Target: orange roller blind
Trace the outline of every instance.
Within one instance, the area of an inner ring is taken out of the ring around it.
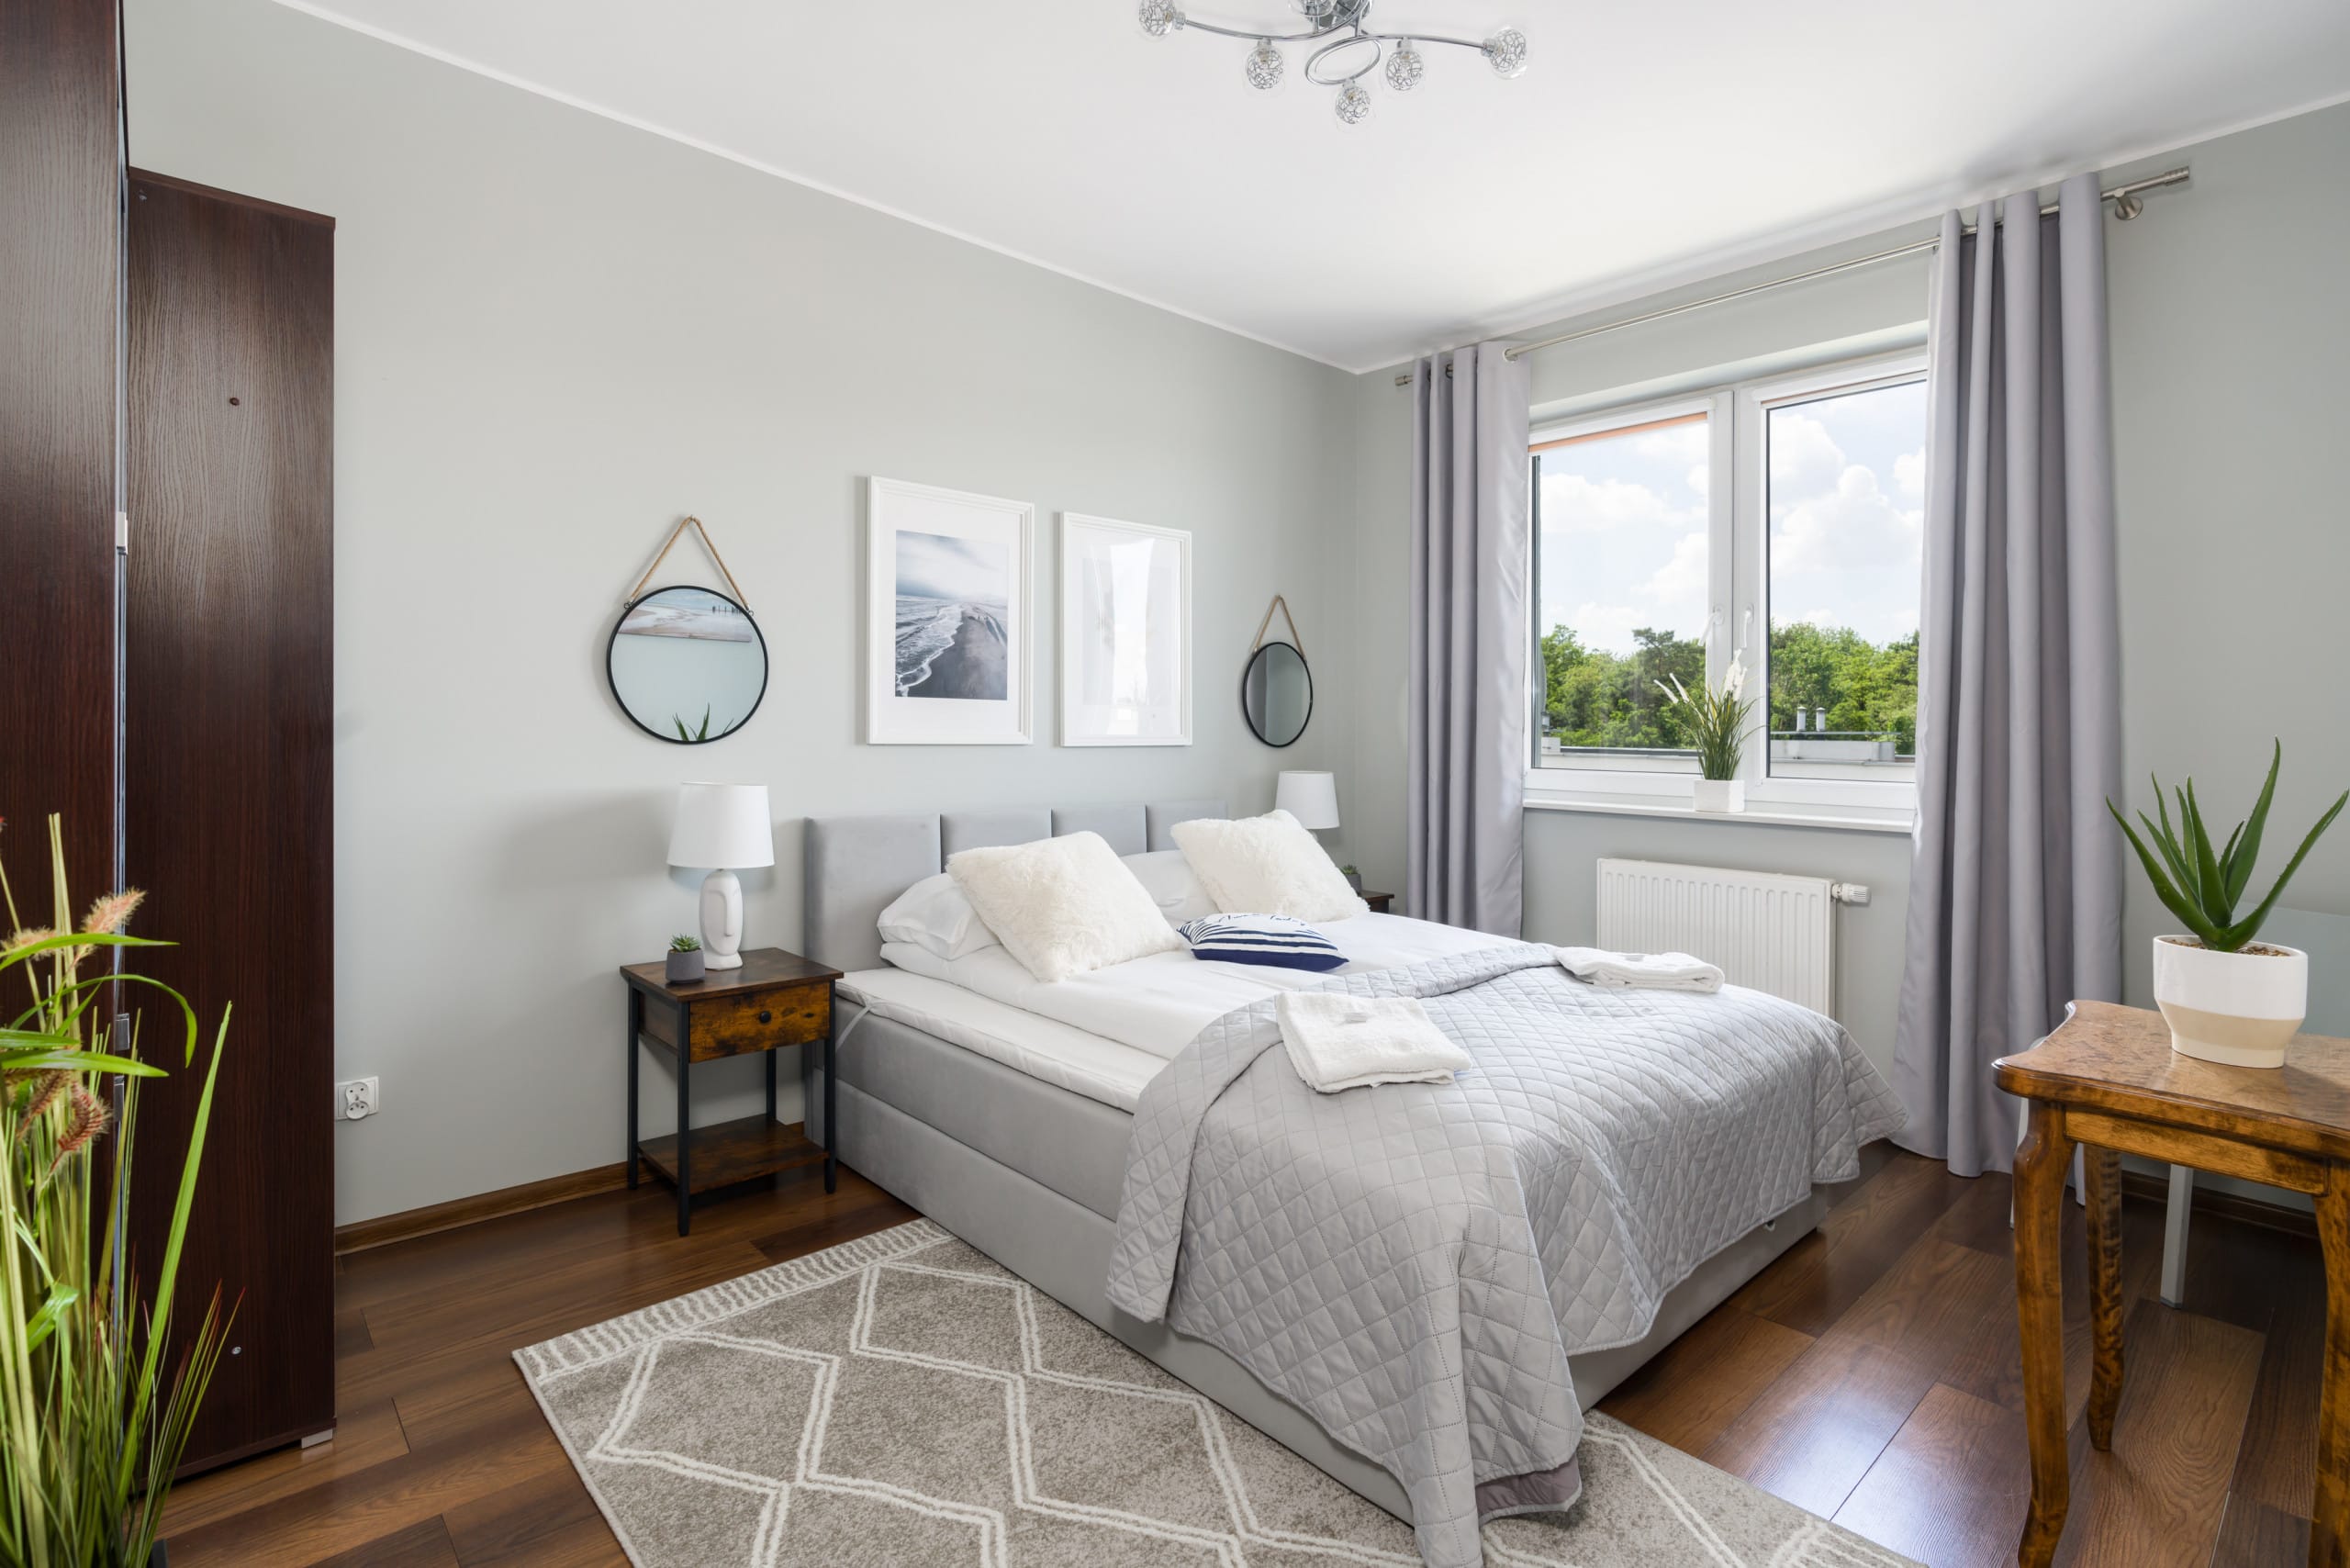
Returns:
[[[1705,422],[1709,416],[1705,410],[1687,414],[1603,430],[1532,444],[1528,453],[1536,454],[1591,442],[1611,439],[1625,435]]]

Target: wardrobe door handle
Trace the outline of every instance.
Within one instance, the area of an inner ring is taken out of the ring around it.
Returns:
[[[773,1016],[771,1010],[762,1010],[758,1015],[758,1022],[763,1025],[772,1024]]]

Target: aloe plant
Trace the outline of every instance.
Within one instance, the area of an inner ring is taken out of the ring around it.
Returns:
[[[693,935],[679,934],[670,939],[668,950],[680,953],[697,951],[700,949],[702,944]]]
[[[2141,859],[2157,895],[2208,950],[2236,953],[2251,942],[2317,840],[2350,801],[2349,790],[2312,826],[2264,899],[2242,920],[2234,916],[2254,868],[2281,767],[2281,742],[2277,742],[2266,779],[2250,817],[2230,834],[2223,847],[2215,852],[2191,780],[2174,791],[2181,819],[2175,829],[2158,777],[2153,778],[2160,822],[2137,814],[2146,832],[2143,839],[2109,798],[2108,807]]]

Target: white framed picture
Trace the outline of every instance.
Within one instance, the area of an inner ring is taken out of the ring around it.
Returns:
[[[1032,742],[1031,596],[1035,508],[1027,503],[876,477],[867,478],[867,744],[1024,745]]]
[[[1063,511],[1060,522],[1059,579],[1060,744],[1067,746],[1181,745],[1192,744],[1191,534],[1185,532]]]

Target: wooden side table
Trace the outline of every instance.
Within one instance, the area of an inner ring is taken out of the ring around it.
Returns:
[[[2326,1267],[2327,1313],[2309,1562],[2311,1568],[2344,1568],[2350,1548],[2350,1040],[2297,1036],[2282,1070],[2231,1068],[2175,1054],[2159,1013],[2108,1003],[2073,1002],[2065,1022],[2036,1047],[1993,1064],[1998,1086],[2030,1102],[2029,1131],[2015,1160],[2015,1256],[2032,1495],[2017,1561],[2025,1568],[2045,1568],[2053,1557],[2070,1499],[2063,1367],[2061,1206],[2065,1174],[2076,1145],[2085,1148],[2093,1351],[2087,1422],[2093,1448],[2109,1450],[2123,1375],[2120,1251],[2120,1155],[2129,1153],[2296,1190],[2312,1195]]]
[[[1393,895],[1390,893],[1363,890],[1359,893],[1372,913],[1389,913]]]
[[[740,969],[712,971],[703,981],[669,985],[662,962],[621,967],[627,991],[628,1185],[639,1185],[640,1160],[676,1187],[678,1235],[688,1235],[693,1194],[808,1163],[822,1153],[826,1192],[835,1191],[836,1165],[833,1153],[834,1059],[833,983],[842,972],[778,948],[745,950]],[[764,1114],[699,1128],[690,1126],[690,1070],[693,1064],[753,1052],[766,1054],[766,1107]],[[801,1135],[777,1123],[776,1051],[782,1047],[822,1042],[827,1140],[821,1150]],[[641,1140],[638,1129],[639,1040],[666,1048],[677,1061],[677,1135]]]

